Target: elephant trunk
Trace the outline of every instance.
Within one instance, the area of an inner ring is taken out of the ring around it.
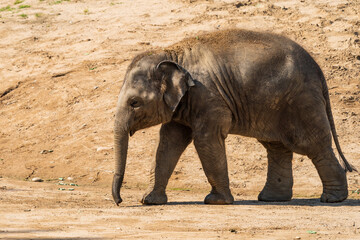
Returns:
[[[112,195],[115,202],[118,206],[122,201],[122,200],[120,196],[120,188],[121,188],[124,176],[127,157],[127,155],[129,135],[127,128],[122,127],[120,123],[116,121],[115,126],[114,138],[115,160],[115,171],[113,179],[112,188]]]

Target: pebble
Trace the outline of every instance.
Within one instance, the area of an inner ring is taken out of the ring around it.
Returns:
[[[54,151],[52,150],[43,150],[39,153],[42,154],[46,154],[51,153]]]
[[[68,182],[69,181],[73,181],[74,180],[73,177],[67,177]]]
[[[33,179],[32,177],[32,182],[43,182],[43,180],[42,179],[38,177],[34,177]]]
[[[111,147],[98,147],[97,150],[97,152],[108,150],[111,150],[113,148]]]

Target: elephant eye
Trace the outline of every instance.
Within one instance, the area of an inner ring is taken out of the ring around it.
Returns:
[[[135,99],[131,99],[130,101],[130,105],[132,108],[136,108],[140,107],[141,104],[139,100]]]

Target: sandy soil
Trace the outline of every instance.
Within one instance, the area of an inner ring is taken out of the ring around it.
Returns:
[[[139,0],[128,1],[84,0],[57,1],[53,0],[27,0],[17,4],[13,1],[0,0],[0,228],[0,239],[156,239],[160,238],[181,239],[360,239],[360,175],[348,172],[350,198],[341,204],[321,204],[318,199],[322,190],[321,182],[310,160],[297,154],[294,158],[294,200],[287,203],[263,203],[255,201],[265,182],[267,165],[265,149],[254,140],[238,136],[230,136],[227,140],[227,149],[231,187],[237,203],[230,206],[206,206],[201,202],[210,189],[193,146],[187,149],[175,170],[168,187],[169,204],[165,206],[141,206],[138,202],[147,186],[148,174],[158,140],[158,126],[138,132],[130,139],[128,163],[122,195],[124,201],[119,208],[112,203],[110,189],[113,166],[112,131],[116,101],[126,67],[135,55],[152,47],[167,46],[187,36],[195,36],[200,32],[236,27],[257,30],[268,30],[288,36],[309,51],[322,68],[328,82],[335,121],[343,151],[351,163],[360,169],[360,2],[347,0],[232,1],[176,0],[169,1]],[[59,177],[65,177],[65,184],[75,183],[79,186],[59,185]],[[33,177],[40,177],[46,181],[39,183],[30,182]]]

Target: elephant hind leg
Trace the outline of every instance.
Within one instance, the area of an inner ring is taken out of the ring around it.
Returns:
[[[321,198],[321,202],[327,202],[331,203],[336,202],[340,202],[346,199],[348,195],[348,188],[347,183],[346,174],[339,163],[332,149],[330,143],[328,147],[319,152],[308,155],[308,156],[312,161],[315,166],[320,177],[322,182],[323,188],[323,192]]]
[[[268,167],[267,180],[265,185],[263,189],[258,196],[258,201],[287,201],[291,200],[292,196],[293,177],[292,174],[292,163],[293,153],[288,149],[280,142],[267,142],[259,141],[267,150],[268,163]]]
[[[321,197],[321,202],[340,202],[346,199],[348,195],[347,182],[345,171],[342,168],[334,154],[332,147],[332,137],[329,122],[324,105],[313,97],[305,94],[304,98],[297,99],[294,103],[297,107],[289,114],[290,119],[282,123],[283,129],[287,129],[287,136],[284,140],[285,145],[295,152],[308,156],[314,164],[321,179],[323,187],[323,193]]]

